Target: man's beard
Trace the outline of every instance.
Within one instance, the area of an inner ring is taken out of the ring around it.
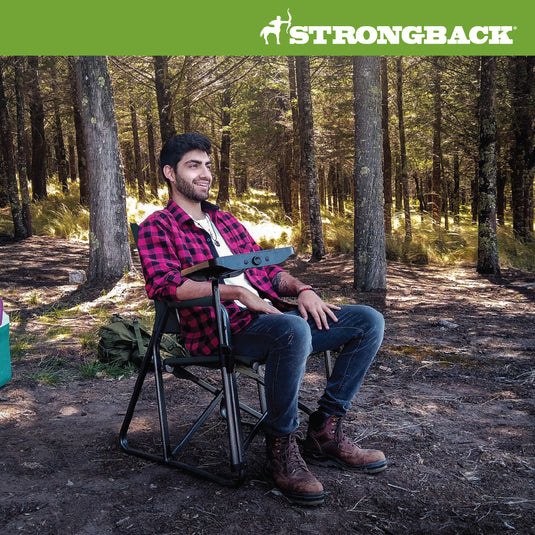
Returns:
[[[197,202],[205,201],[209,196],[209,189],[205,192],[197,192],[192,184],[186,181],[180,177],[177,173],[175,176],[175,186],[176,190],[190,200]]]

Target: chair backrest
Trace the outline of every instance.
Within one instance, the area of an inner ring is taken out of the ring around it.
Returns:
[[[181,333],[177,308],[169,307],[169,313],[162,331],[164,333],[179,334]],[[155,317],[154,326],[158,325],[161,317],[165,314],[168,308],[168,304],[162,301],[154,300],[155,308]],[[131,223],[130,227],[138,253],[139,253],[138,243],[139,231],[139,225],[136,223]]]
[[[136,247],[138,247],[139,226],[137,223],[131,223],[130,226],[131,231],[133,236]]]

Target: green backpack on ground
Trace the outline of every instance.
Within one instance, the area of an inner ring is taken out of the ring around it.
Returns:
[[[114,313],[109,324],[101,327],[98,333],[100,340],[98,346],[98,357],[100,361],[109,364],[123,366],[130,364],[139,367],[142,361],[149,343],[151,335],[140,323],[137,318],[126,318]],[[180,338],[170,335],[163,335],[160,346],[162,358],[175,357],[188,357],[189,353]]]

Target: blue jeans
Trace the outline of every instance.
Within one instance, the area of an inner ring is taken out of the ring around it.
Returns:
[[[365,375],[382,342],[384,330],[384,319],[381,313],[370,307],[358,305],[346,305],[335,311],[338,322],[329,321],[329,330],[318,330],[313,320],[305,321],[296,310],[282,315],[262,314],[241,331],[232,336],[234,350],[239,354],[265,359],[265,379],[267,411],[264,427],[266,433],[275,436],[284,436],[294,431],[299,426],[298,409],[298,393],[305,372],[307,359],[311,352],[330,350],[340,350],[323,394],[318,403],[320,409],[328,414],[345,415],[361,385]]]

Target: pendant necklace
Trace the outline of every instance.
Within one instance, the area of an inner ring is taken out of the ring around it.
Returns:
[[[206,213],[204,218],[200,220],[194,220],[195,224],[200,228],[209,234],[209,235],[216,247],[220,247],[220,243],[217,237],[217,233],[214,225],[210,217]],[[208,219],[207,227],[204,226],[204,224]]]

